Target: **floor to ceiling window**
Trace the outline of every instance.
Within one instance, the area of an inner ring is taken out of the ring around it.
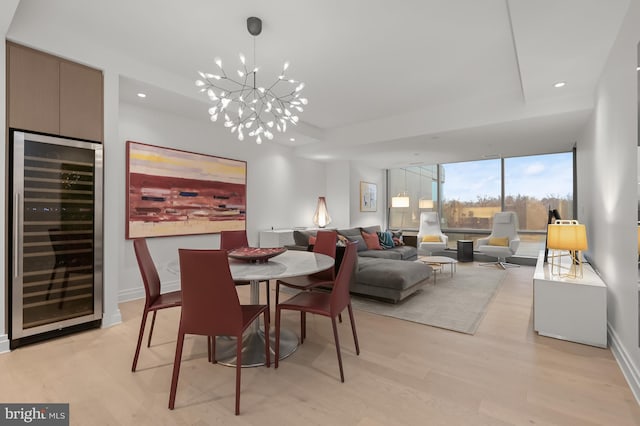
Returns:
[[[419,225],[419,216],[422,211],[439,211],[442,230],[449,235],[449,248],[455,249],[458,239],[476,239],[491,233],[494,214],[501,211],[515,211],[518,217],[521,242],[517,255],[535,257],[540,249],[544,248],[549,209],[557,209],[563,219],[573,219],[574,169],[573,152],[497,159],[492,159],[388,170],[388,184],[389,206],[393,196],[403,195],[409,198],[409,207],[389,208],[389,227],[394,229],[417,230]]]

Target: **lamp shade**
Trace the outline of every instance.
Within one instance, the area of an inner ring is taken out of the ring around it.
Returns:
[[[574,220],[556,220],[556,224],[548,224],[547,241],[547,247],[551,249],[562,250],[587,250],[588,248],[586,232],[586,228],[584,224],[580,224]]]
[[[420,199],[419,202],[419,208],[422,209],[429,209],[434,208],[434,201],[429,199]]]
[[[325,197],[318,197],[318,201],[317,206],[315,213],[313,217],[313,222],[317,227],[323,228],[330,223],[332,220],[328,212]]]
[[[399,194],[398,196],[394,197],[392,197],[391,206],[391,207],[396,208],[404,208],[409,207],[410,203],[410,201],[409,197],[405,195]]]

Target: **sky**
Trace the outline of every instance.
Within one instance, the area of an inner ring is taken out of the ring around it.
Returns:
[[[558,196],[562,198],[573,193],[573,153],[566,153],[510,158],[505,159],[505,195],[526,195],[540,199],[549,196]],[[500,183],[500,159],[457,163],[451,163],[443,165],[445,170],[445,180],[443,188],[443,198],[447,200],[470,201],[476,201],[478,197],[499,197],[501,192]]]

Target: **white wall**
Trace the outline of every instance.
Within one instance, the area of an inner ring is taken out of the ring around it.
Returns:
[[[386,229],[387,202],[386,193],[386,173],[384,170],[373,168],[354,162],[350,162],[350,181],[349,186],[351,195],[349,200],[350,204],[350,227],[380,225],[382,229]],[[361,212],[359,196],[360,192],[360,180],[377,184],[377,212]]]
[[[611,347],[633,389],[636,399],[640,398],[640,354],[638,338],[638,280],[636,236],[637,206],[637,93],[636,60],[637,44],[640,39],[640,1],[634,0],[631,4],[617,40],[613,47],[597,88],[595,111],[577,146],[578,188],[578,219],[587,225],[589,244],[589,259],[601,275],[608,287],[608,322]]]
[[[125,143],[129,140],[247,161],[247,232],[250,244],[258,245],[259,230],[297,226],[313,226],[312,219],[317,202],[317,197],[325,194],[326,188],[325,164],[318,162],[294,157],[290,148],[268,143],[258,145],[249,140],[239,141],[225,129],[206,120],[191,119],[164,112],[123,103],[120,106],[119,127],[118,164],[109,164],[110,170],[117,170],[118,180],[116,187],[124,204],[125,197]],[[219,248],[219,234],[210,235],[154,238],[149,240],[149,246],[154,260],[158,265],[163,285],[167,290],[177,286],[176,276],[166,270],[166,265],[177,258],[177,249],[181,247],[202,248]],[[124,208],[119,208],[113,218],[108,220],[110,232],[114,232],[119,239],[119,252],[123,254],[116,265],[109,266],[120,271],[120,301],[143,295],[139,274],[131,242],[124,239]]]

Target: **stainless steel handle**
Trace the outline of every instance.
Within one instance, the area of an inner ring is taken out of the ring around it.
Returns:
[[[14,229],[13,235],[14,241],[13,247],[14,267],[14,277],[16,278],[20,275],[19,268],[19,260],[22,255],[19,251],[19,244],[21,236],[21,230],[20,205],[20,194],[16,192],[14,199],[14,221],[13,219]]]

